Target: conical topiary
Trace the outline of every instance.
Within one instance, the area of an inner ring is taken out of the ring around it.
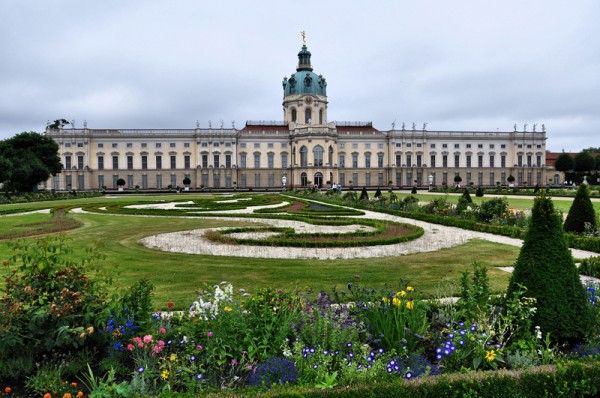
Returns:
[[[375,193],[374,197],[377,198],[381,197],[382,193],[379,187],[378,187],[376,192]]]
[[[367,187],[363,187],[361,193],[360,198],[361,202],[363,200],[367,200],[369,199],[368,194],[366,188]]]
[[[540,326],[543,333],[548,333],[555,342],[570,342],[582,339],[593,322],[593,317],[584,288],[581,283],[574,261],[564,238],[560,217],[554,209],[552,199],[543,194],[534,200],[530,227],[526,235],[508,287],[508,297],[512,297],[512,293],[519,290],[521,285],[527,289],[525,296],[535,298],[537,310],[533,318],[533,326]]]
[[[462,196],[463,199],[466,200],[467,203],[471,203],[473,202],[469,192],[468,188],[465,188],[463,193]]]
[[[592,227],[596,227],[595,212],[592,203],[590,199],[587,184],[581,184],[578,190],[571,206],[564,224],[564,228],[565,232],[570,232],[581,233],[585,231],[585,223],[589,223]]]
[[[482,187],[480,186],[479,185],[476,192],[476,196],[479,197],[483,197],[484,195],[484,191]]]

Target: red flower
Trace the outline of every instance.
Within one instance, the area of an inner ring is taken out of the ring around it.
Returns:
[[[168,303],[167,301],[167,306],[170,308],[174,306],[174,303],[170,301]]]

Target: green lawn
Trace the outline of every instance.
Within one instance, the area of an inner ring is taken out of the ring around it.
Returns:
[[[255,289],[269,287],[330,292],[333,286],[343,289],[349,281],[355,282],[353,275],[360,275],[359,282],[369,287],[380,288],[387,286],[395,289],[403,278],[427,296],[435,295],[440,283],[444,285],[451,283],[457,286],[462,272],[469,269],[472,261],[478,261],[491,267],[502,266],[512,266],[518,254],[518,248],[478,240],[459,246],[434,252],[376,259],[318,260],[261,259],[181,254],[148,249],[136,243],[141,238],[159,233],[207,227],[242,225],[238,222],[197,218],[118,216],[95,214],[69,214],[72,218],[82,223],[81,227],[64,233],[72,240],[71,244],[77,254],[84,254],[84,248],[93,245],[97,246],[106,257],[101,266],[113,275],[115,288],[126,288],[140,278],[149,278],[156,287],[155,296],[155,307],[165,309],[167,300],[175,302],[177,308],[185,308],[195,299],[197,290],[205,284],[213,285],[224,280],[231,282],[235,288]],[[132,196],[114,199],[102,198],[23,204],[25,208],[74,207],[80,206],[86,203],[107,203],[117,201],[132,201]],[[0,234],[14,229],[16,225],[47,219],[49,215],[6,216],[1,219]],[[493,291],[504,291],[510,274],[491,268],[488,273]],[[191,195],[165,196],[140,196],[135,199],[144,202],[153,202],[158,200],[189,199]],[[8,259],[11,253],[8,241],[0,241],[0,260]],[[455,293],[459,291],[455,288],[443,294]]]

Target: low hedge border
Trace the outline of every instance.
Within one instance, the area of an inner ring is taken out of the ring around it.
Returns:
[[[349,203],[339,200],[323,197],[313,199],[329,203],[355,207],[361,209],[375,211],[442,225],[456,227],[473,231],[489,233],[520,239],[525,238],[526,230],[518,227],[508,226],[502,226],[486,224],[471,220],[467,220],[424,213],[410,212],[397,209],[390,209],[375,205],[363,203]],[[596,238],[591,238],[570,233],[564,234],[568,247],[576,249],[600,253],[600,239]],[[293,194],[294,196],[299,194]]]
[[[499,398],[586,397],[598,397],[600,393],[600,362],[581,362],[577,361],[564,364],[541,366],[518,371],[506,370],[460,373],[407,380],[401,379],[344,386],[323,390],[315,388],[286,386],[274,388],[270,390],[246,389],[209,393],[203,396],[232,398],[237,397],[300,398],[335,397],[345,398],[386,397],[421,398],[441,397],[454,398]],[[165,393],[159,397],[191,397],[197,395]]]

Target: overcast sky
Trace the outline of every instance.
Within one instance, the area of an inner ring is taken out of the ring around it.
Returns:
[[[516,122],[518,130],[547,127],[549,151],[577,151],[600,143],[600,0],[516,0],[324,1],[257,1],[53,0],[1,0],[0,44],[0,140],[23,131],[43,131],[47,122],[63,117],[81,128],[85,119],[89,128],[195,128],[197,119],[202,127],[219,126],[222,119],[226,127],[243,127],[246,120],[282,120],[282,79],[295,71],[302,42],[300,32],[305,30],[315,72],[327,77],[330,121],[372,121],[379,130],[389,130],[395,120],[396,127],[428,124],[427,130],[512,131]]]

